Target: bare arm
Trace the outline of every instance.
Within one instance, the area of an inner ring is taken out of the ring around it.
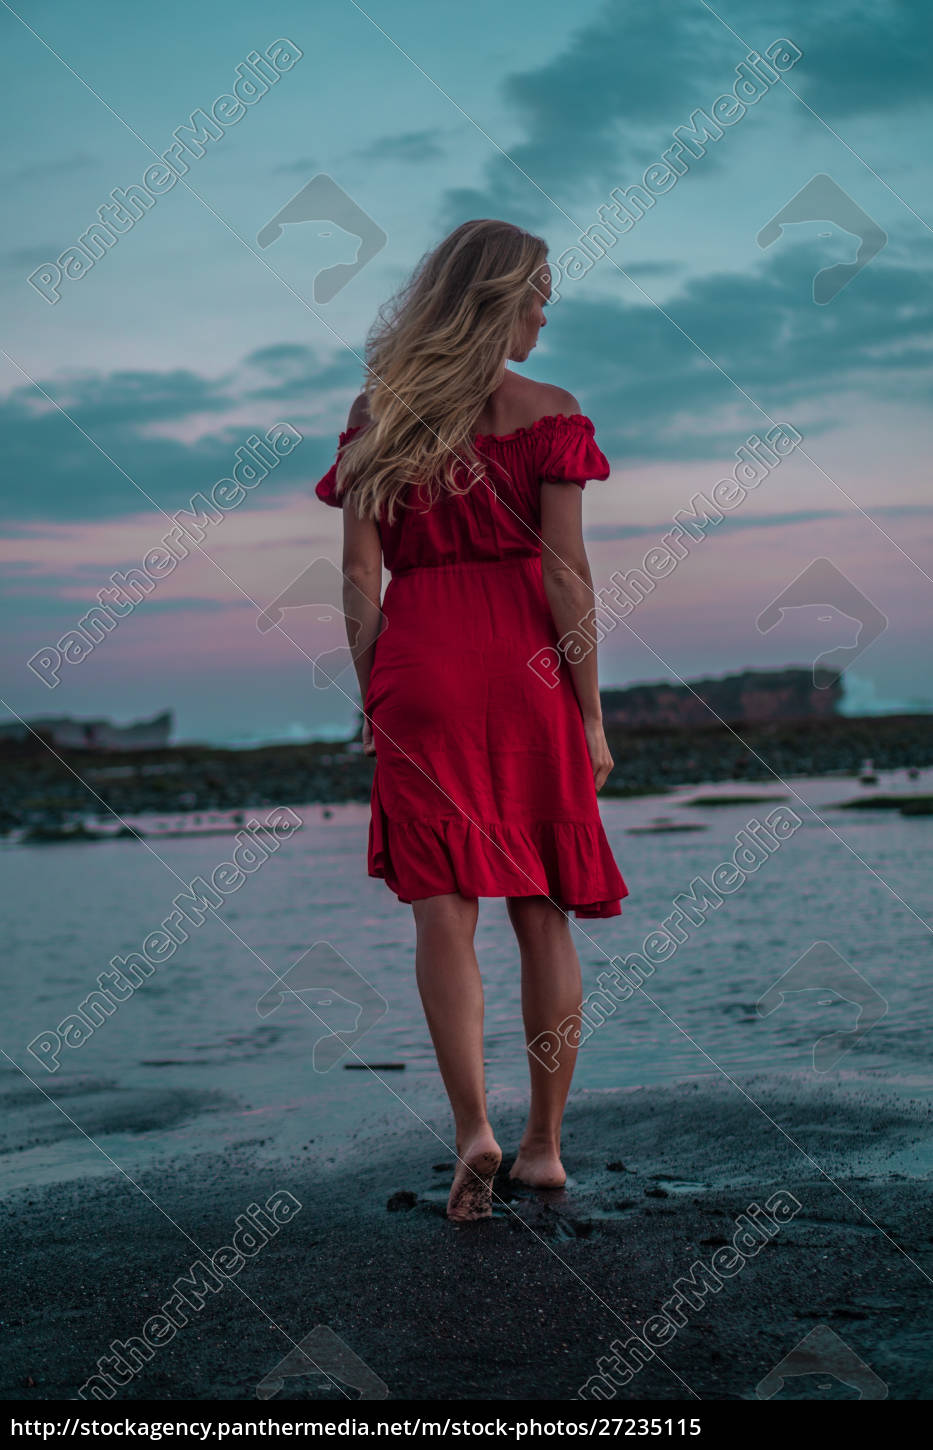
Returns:
[[[584,545],[582,525],[582,490],[572,483],[542,483],[541,490],[542,571],[545,593],[559,639],[575,633],[581,639],[581,622],[596,605],[590,568]],[[594,644],[582,650],[574,649],[570,658],[562,651],[564,667],[568,668],[580,707],[597,791],[603,784],[614,766],[603,731],[596,648]]]
[[[382,627],[381,598],[382,558],[381,543],[375,522],[371,519],[360,520],[356,515],[353,504],[344,504],[343,581],[343,603],[347,624],[347,633],[361,694],[361,702],[365,702],[374,655],[375,644]]]
[[[346,619],[348,639],[359,685],[361,704],[365,704],[374,657],[376,642],[381,631],[383,618],[380,607],[382,574],[382,549],[378,529],[374,519],[358,519],[354,506],[348,502],[343,506],[343,606]],[[364,426],[368,418],[364,399],[360,397],[352,404],[347,427]],[[371,728],[364,718],[363,743],[367,753],[371,753]]]

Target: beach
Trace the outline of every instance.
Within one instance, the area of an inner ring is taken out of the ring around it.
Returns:
[[[275,844],[234,889],[227,868],[242,829],[233,818],[159,838],[156,817],[138,816],[145,838],[1,846],[9,888],[8,988],[0,1083],[6,1399],[229,1400],[351,1398],[360,1379],[394,1399],[757,1399],[760,1386],[780,1398],[929,1397],[929,1277],[932,1272],[929,1032],[915,1005],[929,975],[929,817],[838,806],[867,794],[856,778],[791,778],[766,789],[714,784],[602,803],[606,831],[631,889],[621,918],[576,924],[588,1022],[565,1124],[566,1190],[539,1195],[498,1180],[492,1221],[458,1228],[443,1216],[453,1161],[447,1108],[414,983],[412,916],[362,870],[368,809],[355,804],[297,808],[297,824]],[[486,1067],[491,1117],[509,1166],[521,1133],[527,1071],[520,1024],[518,968],[502,901],[483,901],[476,943],[486,990]],[[152,943],[196,880],[223,884],[215,909],[186,905],[187,940],[161,961]],[[929,771],[909,780],[904,771],[881,773],[877,793],[895,800],[930,791]],[[817,1370],[775,1383],[773,1369],[793,1354],[817,1331]],[[324,1055],[354,1001],[372,1009],[346,1051]],[[113,962],[145,964],[153,968],[117,993]],[[610,967],[617,972],[614,1001],[600,998]],[[660,935],[680,910],[679,940]]]
[[[828,1327],[894,1398],[929,1398],[933,1385],[928,1353],[933,1238],[929,1211],[930,1105],[855,1079],[827,1086],[761,1075],[741,1083],[690,1082],[666,1088],[575,1095],[566,1122],[566,1159],[572,1182],[561,1192],[536,1193],[499,1182],[492,1221],[455,1228],[443,1217],[449,1151],[406,1112],[387,1112],[330,1162],[311,1145],[288,1161],[257,1167],[248,1145],[144,1170],[133,1184],[119,1177],[18,1194],[3,1207],[3,1255],[7,1266],[5,1399],[74,1399],[116,1342],[124,1347],[163,1306],[177,1280],[229,1239],[236,1212],[285,1192],[301,1206],[252,1259],[187,1314],[187,1322],[112,1393],[115,1399],[255,1400],[259,1383],[317,1326],[326,1325],[398,1400],[574,1400],[617,1347],[640,1335],[696,1263],[710,1264],[751,1206],[794,1199],[799,1209],[748,1257],[681,1311],[682,1327],[612,1395],[619,1401],[755,1399],[758,1384],[814,1327]],[[278,1393],[288,1399],[343,1399],[354,1391],[309,1367],[283,1381]],[[827,1372],[788,1382],[782,1398],[852,1398],[852,1389]],[[521,1123],[516,1106],[497,1115],[504,1145],[513,1146]]]

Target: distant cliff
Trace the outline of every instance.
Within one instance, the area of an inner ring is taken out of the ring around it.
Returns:
[[[706,727],[722,722],[752,724],[833,718],[838,715],[844,687],[827,672],[814,683],[814,672],[807,668],[788,668],[776,671],[750,670],[720,678],[704,678],[683,683],[661,682],[600,691],[606,726],[639,728],[666,727]]]
[[[166,711],[148,720],[138,721],[124,727],[115,725],[108,719],[79,720],[66,716],[34,718],[26,722],[16,721],[0,725],[0,745],[11,744],[40,748],[42,741],[58,749],[80,749],[110,751],[148,750],[168,747],[172,735],[174,719],[172,711]]]

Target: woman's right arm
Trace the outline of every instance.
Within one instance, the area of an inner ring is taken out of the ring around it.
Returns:
[[[384,622],[381,610],[382,558],[381,539],[374,519],[359,519],[351,502],[343,506],[343,603],[348,639],[360,689],[361,708],[365,706],[376,643]],[[365,426],[369,419],[365,397],[361,396],[353,403],[348,420],[347,428]],[[363,746],[365,754],[374,754],[371,722],[363,715]]]
[[[541,504],[542,573],[545,593],[559,639],[580,630],[581,622],[597,604],[583,538],[582,519],[582,489],[571,483],[541,483]],[[604,733],[599,692],[596,643],[578,659],[568,660],[562,651],[561,668],[569,669],[582,714],[585,734],[597,791],[601,788],[612,769],[613,762]]]

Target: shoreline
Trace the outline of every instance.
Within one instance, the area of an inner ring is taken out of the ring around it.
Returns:
[[[158,1207],[122,1177],[74,1180],[43,1192],[23,1188],[2,1203],[5,1252],[21,1270],[7,1292],[8,1351],[3,1399],[73,1399],[116,1340],[125,1345],[155,1317],[197,1260],[230,1243],[239,1216],[284,1192],[301,1207],[186,1319],[113,1394],[115,1399],[255,1400],[257,1386],[295,1344],[323,1323],[400,1399],[569,1399],[608,1362],[621,1382],[627,1373],[617,1353],[633,1335],[660,1334],[658,1316],[702,1264],[717,1282],[671,1313],[685,1322],[617,1388],[616,1401],[756,1398],[756,1386],[815,1326],[826,1326],[881,1380],[890,1398],[928,1398],[933,1376],[925,1346],[933,1317],[927,1290],[933,1259],[929,1212],[931,1102],[902,1095],[872,1075],[826,1080],[807,1075],[746,1077],[739,1090],[723,1080],[689,1080],[666,1087],[572,1093],[564,1128],[568,1188],[547,1194],[516,1188],[500,1177],[494,1219],[477,1225],[451,1226],[443,1215],[452,1159],[432,1132],[391,1107],[364,1140],[351,1130],[335,1162],[322,1146],[269,1163],[245,1147],[145,1169],[136,1178]],[[735,1267],[727,1249],[743,1219],[778,1196],[799,1205],[788,1217]],[[779,1398],[851,1398],[854,1392],[828,1372],[789,1381]],[[341,1386],[307,1373],[287,1378],[278,1399],[344,1399]],[[495,1122],[509,1164],[521,1127],[521,1106],[499,1104]]]
[[[367,804],[370,796],[374,760],[362,755],[357,741],[262,747],[245,751],[193,745],[134,752],[62,751],[61,762],[39,742],[0,748],[0,836],[19,830],[46,830],[111,810],[119,816],[172,815],[187,818],[210,812],[249,812],[272,806]],[[664,794],[681,786],[725,783],[755,785],[789,777],[857,776],[863,761],[871,757],[877,771],[920,771],[933,765],[933,716],[840,717],[730,728],[606,730],[616,765],[601,795],[602,800]]]

